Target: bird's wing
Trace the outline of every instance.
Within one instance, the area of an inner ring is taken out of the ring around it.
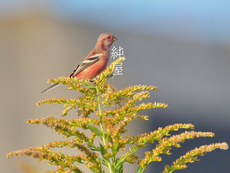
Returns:
[[[69,76],[69,77],[73,77],[75,76],[82,71],[95,63],[99,61],[101,56],[103,55],[101,54],[96,54],[86,59],[81,62],[80,63]]]
[[[73,77],[75,76],[83,70],[87,68],[100,60],[100,57],[103,55],[101,54],[96,54],[84,60],[75,68],[73,72],[69,77]],[[48,92],[49,91],[62,84],[56,83],[52,85],[41,92],[42,93]]]

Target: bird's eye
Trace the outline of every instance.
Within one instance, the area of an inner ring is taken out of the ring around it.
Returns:
[[[112,37],[110,36],[106,37],[109,39]]]

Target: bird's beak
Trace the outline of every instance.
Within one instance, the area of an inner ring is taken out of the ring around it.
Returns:
[[[115,36],[113,39],[113,42],[117,40],[117,38]]]

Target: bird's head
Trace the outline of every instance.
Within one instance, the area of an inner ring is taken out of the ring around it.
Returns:
[[[117,39],[113,34],[109,33],[102,33],[99,37],[97,42],[101,45],[106,48],[110,48],[110,47],[113,43],[113,42],[117,40]]]

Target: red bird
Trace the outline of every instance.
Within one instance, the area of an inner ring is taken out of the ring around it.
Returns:
[[[81,62],[80,63],[69,76],[70,77],[76,77],[80,79],[91,79],[95,77],[101,73],[106,67],[108,63],[109,59],[109,54],[110,48],[114,41],[118,40],[117,39],[113,34],[109,33],[102,33],[99,37],[96,44],[94,48],[85,59]],[[44,93],[47,92],[60,85],[59,83],[55,83],[40,93]]]

